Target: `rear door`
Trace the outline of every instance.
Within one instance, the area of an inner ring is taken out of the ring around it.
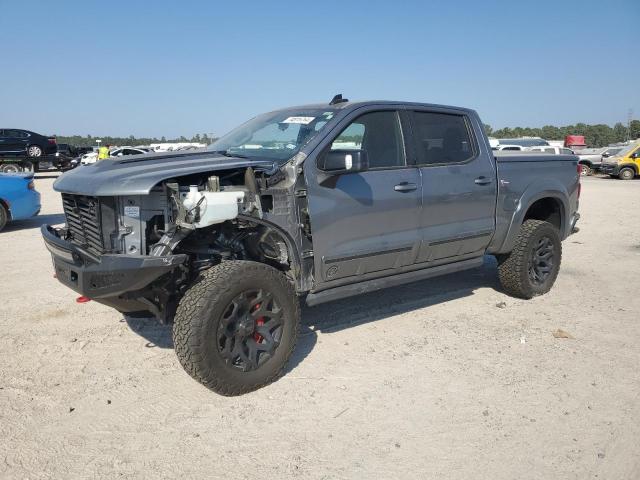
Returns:
[[[483,132],[476,130],[478,122],[473,122],[465,112],[444,110],[413,109],[410,113],[415,161],[420,170],[422,179],[423,204],[419,224],[419,234],[421,242],[416,262],[425,265],[462,260],[483,255],[495,229],[495,210],[497,186],[493,155],[484,143],[476,139],[483,138]]]
[[[383,107],[373,110],[369,108],[351,113],[338,127],[340,133],[331,135],[318,148],[321,153],[304,164],[308,195],[308,202],[313,240],[316,290],[394,273],[413,263],[419,242],[417,229],[421,205],[421,186],[419,170],[414,166],[407,165],[403,130],[398,112],[395,108]],[[329,149],[365,149],[371,167],[367,171],[333,176],[329,177],[318,169],[316,159]]]

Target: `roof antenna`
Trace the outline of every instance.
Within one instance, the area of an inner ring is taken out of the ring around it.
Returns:
[[[338,94],[334,96],[330,102],[329,105],[335,105],[341,103],[348,102],[349,100],[342,97],[342,94]]]

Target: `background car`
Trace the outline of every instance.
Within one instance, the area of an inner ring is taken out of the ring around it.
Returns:
[[[40,195],[35,189],[34,178],[34,173],[28,173],[6,174],[0,173],[0,232],[9,221],[26,219],[38,214],[41,208]]]
[[[570,149],[565,147],[551,146],[535,146],[527,148],[528,151],[546,153],[558,155],[574,155],[574,152]]]
[[[150,153],[150,149],[146,148],[132,147],[126,146],[124,147],[118,147],[110,150],[110,157],[116,157],[132,155],[145,154]],[[97,162],[98,152],[93,152],[82,155],[80,162],[83,165],[91,164]]]
[[[79,155],[79,154],[75,146],[69,144],[63,143],[59,143],[61,144],[57,144],[57,150],[55,154],[56,157],[63,157],[74,158]]]
[[[581,175],[587,175],[600,170],[603,160],[615,155],[623,150],[624,146],[616,146],[612,147],[592,148],[580,150],[578,154],[579,158],[579,163],[581,166]]]
[[[498,151],[523,151],[527,150],[527,147],[521,145],[505,144],[501,144],[496,147],[492,149]]]
[[[15,129],[0,129],[0,155],[10,154],[25,155],[32,157],[38,157],[50,154],[55,154],[57,150],[57,145],[55,137],[47,137],[27,130]]]

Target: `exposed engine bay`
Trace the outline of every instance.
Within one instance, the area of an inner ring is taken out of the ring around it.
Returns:
[[[270,265],[290,276],[294,282],[300,265],[291,242],[311,242],[305,197],[289,194],[295,190],[281,170],[272,176],[249,168],[230,171],[217,171],[215,175],[202,173],[166,180],[157,185],[146,195],[125,195],[113,197],[90,197],[68,194],[62,194],[68,224],[63,237],[98,259],[110,254],[138,257],[142,256],[166,258],[170,256],[186,255],[187,261],[138,291],[127,291],[121,297],[123,302],[120,308],[130,311],[139,304],[162,320],[169,320],[183,292],[201,271],[226,260],[252,260]],[[288,238],[277,225],[287,226],[294,223],[301,237],[294,239]]]

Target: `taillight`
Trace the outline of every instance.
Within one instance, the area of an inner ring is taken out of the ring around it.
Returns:
[[[35,186],[34,181],[30,181],[27,186],[28,189],[31,190],[35,190]]]
[[[56,144],[57,142],[56,138],[54,137],[50,137],[52,138],[48,138],[48,142],[51,144]]]

